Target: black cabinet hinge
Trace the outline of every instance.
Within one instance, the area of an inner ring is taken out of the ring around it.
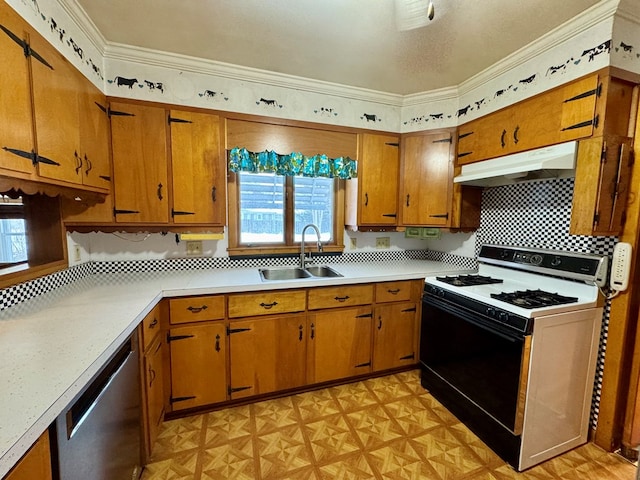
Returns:
[[[31,161],[34,166],[40,163],[57,166],[61,164],[45,157],[41,156],[37,154],[33,150],[29,152],[23,150],[15,149],[7,147],[2,147],[2,149],[17,156],[31,160]]]
[[[431,142],[433,143],[452,143],[452,137],[448,137],[450,138],[439,139],[441,140],[435,140]]]
[[[472,154],[474,152],[462,152],[457,154],[458,158],[461,158]]]
[[[391,214],[382,214],[383,217],[390,217],[394,218],[397,217],[397,214],[395,213]]]
[[[227,329],[227,335],[230,335],[234,333],[238,333],[248,331],[252,330],[249,328],[241,328],[233,329],[228,326]]]
[[[230,385],[228,388],[228,395],[230,396],[234,393],[241,391],[247,390],[252,388],[251,386],[247,386],[232,388]]]
[[[119,214],[137,214],[141,212],[134,210],[118,209],[114,208],[113,211],[113,215],[115,216]]]
[[[111,181],[111,177],[109,176],[104,175],[100,175],[99,178],[103,179],[103,180],[111,182],[109,181]]]
[[[433,214],[429,215],[429,217],[436,218],[441,218],[448,219],[449,215],[450,214],[446,213],[444,214]]]
[[[354,318],[372,318],[373,316],[372,312],[367,314],[364,314],[358,315]]]
[[[171,404],[178,402],[186,401],[187,400],[191,400],[196,398],[196,396],[191,396],[175,397],[171,396],[169,400]]]
[[[396,147],[399,147],[399,143],[387,142],[385,142],[385,145]]]
[[[412,308],[403,309],[401,312],[416,312],[416,307],[412,307]]]
[[[171,336],[169,332],[167,334],[167,343],[174,341],[186,339],[195,337],[193,336],[195,335],[179,335]]]
[[[193,121],[176,118],[169,116],[168,118],[168,122],[169,124],[174,123],[194,123],[192,122]]]
[[[566,103],[584,98],[586,98],[590,96],[595,95],[599,97],[601,96],[602,88],[602,84],[600,83],[595,89],[584,92],[568,99],[564,100],[564,103]]]
[[[597,115],[591,120],[584,121],[567,127],[562,128],[561,131],[565,131],[569,130],[576,129],[593,125],[594,128],[597,128],[599,123],[599,115]]]
[[[136,115],[135,114],[119,111],[113,110],[109,107],[108,107],[106,112],[109,118],[113,116],[128,116],[132,117]]]
[[[599,223],[600,216],[599,212],[594,213],[593,222],[594,227],[598,225]]]
[[[172,207],[171,214],[173,218],[173,216],[188,215],[193,215],[196,213],[194,212],[180,211],[174,210]]]
[[[415,354],[413,352],[410,354],[399,358],[399,360],[404,360],[413,359],[415,358]]]
[[[471,132],[463,133],[458,135],[458,140],[459,140],[468,136],[472,135],[474,133],[472,130]]]
[[[25,57],[31,56],[39,61],[46,66],[52,70],[54,69],[44,58],[31,48],[30,44],[16,35],[7,28],[0,24],[0,29],[4,31],[9,37],[21,47],[22,47]]]
[[[355,365],[355,368],[365,367],[366,366],[370,366],[371,364],[370,360],[369,362],[367,362]]]

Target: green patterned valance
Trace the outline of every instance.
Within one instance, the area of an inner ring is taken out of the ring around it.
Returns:
[[[244,148],[235,147],[229,153],[229,170],[234,172],[273,173],[284,176],[300,176],[348,179],[357,178],[357,162],[347,157],[342,157],[331,159],[323,154],[308,157],[298,152],[282,155],[272,151],[250,152]]]

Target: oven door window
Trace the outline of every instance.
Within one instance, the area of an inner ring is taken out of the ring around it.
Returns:
[[[426,367],[430,369],[510,430],[515,432],[522,364],[524,338],[516,336],[512,338],[500,332],[491,331],[487,328],[473,323],[472,315],[467,312],[463,314],[457,313],[452,309],[440,308],[425,302],[423,306],[423,320],[421,340],[421,358]]]

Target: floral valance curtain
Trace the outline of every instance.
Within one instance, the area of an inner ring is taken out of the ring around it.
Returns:
[[[272,172],[284,176],[300,176],[348,179],[357,178],[357,162],[347,157],[341,157],[332,159],[323,154],[312,156],[306,156],[298,152],[282,155],[272,151],[250,152],[244,148],[236,147],[229,151],[228,159],[229,170],[235,172],[242,172],[265,173]]]

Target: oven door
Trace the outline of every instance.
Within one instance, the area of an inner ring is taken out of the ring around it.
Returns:
[[[429,378],[440,384],[447,385],[452,395],[458,395],[477,407],[480,414],[484,414],[507,429],[514,435],[520,435],[523,421],[531,337],[500,324],[489,318],[426,292],[423,299],[420,357],[423,370],[423,385],[430,390]]]

